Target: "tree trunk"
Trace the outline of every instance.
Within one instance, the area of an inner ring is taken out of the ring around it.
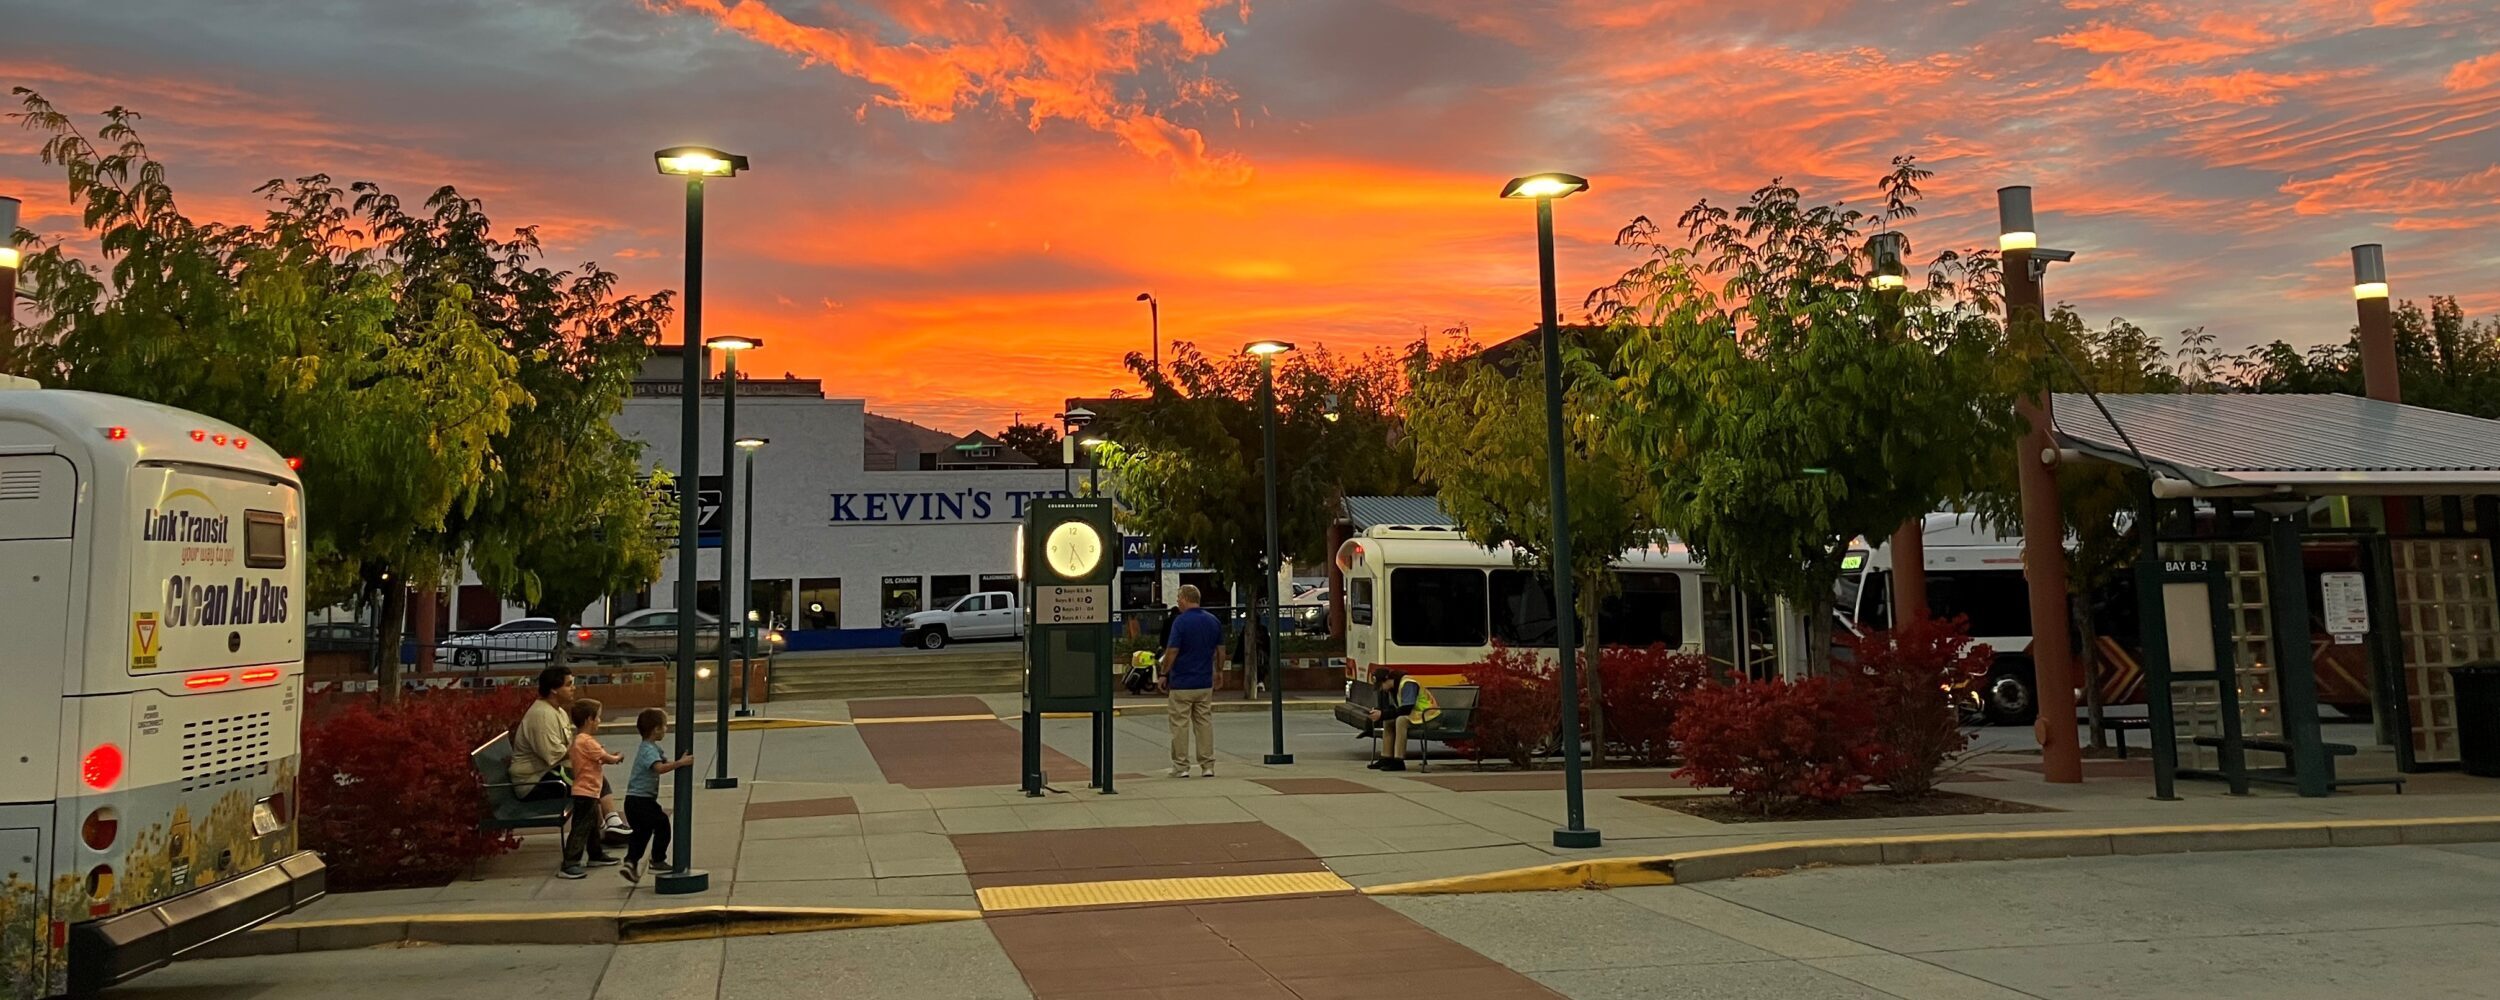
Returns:
[[[1819,676],[1831,674],[1833,665],[1832,652],[1834,633],[1836,598],[1830,591],[1824,591],[1809,603],[1809,618],[1806,631],[1806,649],[1802,651],[1801,666],[1804,676]]]
[[[558,626],[548,662],[552,666],[563,666],[569,663],[569,640],[578,623],[578,612],[552,614]]]
[[[2074,633],[2081,641],[2081,667],[2089,732],[2087,737],[2089,747],[2096,752],[2107,750],[2106,739],[2102,726],[2104,715],[2096,637],[2088,597],[2074,602]],[[2079,594],[2090,594],[2089,589],[2077,588]]]
[[[393,703],[399,699],[402,682],[402,667],[400,649],[407,609],[408,591],[405,585],[396,581],[386,581],[376,629],[378,662],[375,674],[378,694],[384,703]]]
[[[1582,604],[1583,640],[1582,678],[1586,689],[1592,766],[1605,767],[1606,751],[1605,718],[1602,697],[1602,647],[1598,629],[1598,612],[1602,607],[1602,598],[1595,596],[1597,592],[1584,581],[1577,602]]]

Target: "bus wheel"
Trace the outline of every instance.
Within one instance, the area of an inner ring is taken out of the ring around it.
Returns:
[[[2035,719],[2037,703],[2035,683],[2028,671],[2000,668],[1988,675],[1982,693],[1983,709],[1988,721],[1996,725],[2027,725]]]

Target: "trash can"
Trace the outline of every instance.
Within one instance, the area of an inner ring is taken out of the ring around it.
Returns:
[[[2459,755],[2462,768],[2468,774],[2486,777],[2500,777],[2500,662],[2487,661],[2450,668],[2454,693]]]

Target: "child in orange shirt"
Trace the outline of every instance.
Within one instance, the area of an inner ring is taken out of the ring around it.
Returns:
[[[576,880],[585,877],[584,859],[591,866],[616,865],[620,861],[605,852],[599,837],[600,796],[604,785],[604,765],[623,761],[621,756],[608,752],[597,739],[602,705],[596,699],[580,698],[572,704],[568,716],[576,730],[569,752],[571,783],[570,820],[559,877]]]

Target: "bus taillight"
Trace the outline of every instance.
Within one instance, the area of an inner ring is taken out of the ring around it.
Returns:
[[[223,686],[230,681],[231,675],[223,673],[193,675],[185,678],[183,683],[186,688],[193,689],[203,689]]]
[[[81,830],[81,840],[90,850],[103,851],[114,845],[118,834],[118,815],[111,806],[94,809],[84,820]]]
[[[124,771],[125,759],[121,748],[111,743],[104,743],[96,746],[86,753],[81,762],[81,778],[91,789],[99,791],[107,790],[117,783]]]
[[[276,679],[280,674],[280,670],[273,668],[259,668],[244,671],[241,675],[241,681],[248,684],[266,682]]]

